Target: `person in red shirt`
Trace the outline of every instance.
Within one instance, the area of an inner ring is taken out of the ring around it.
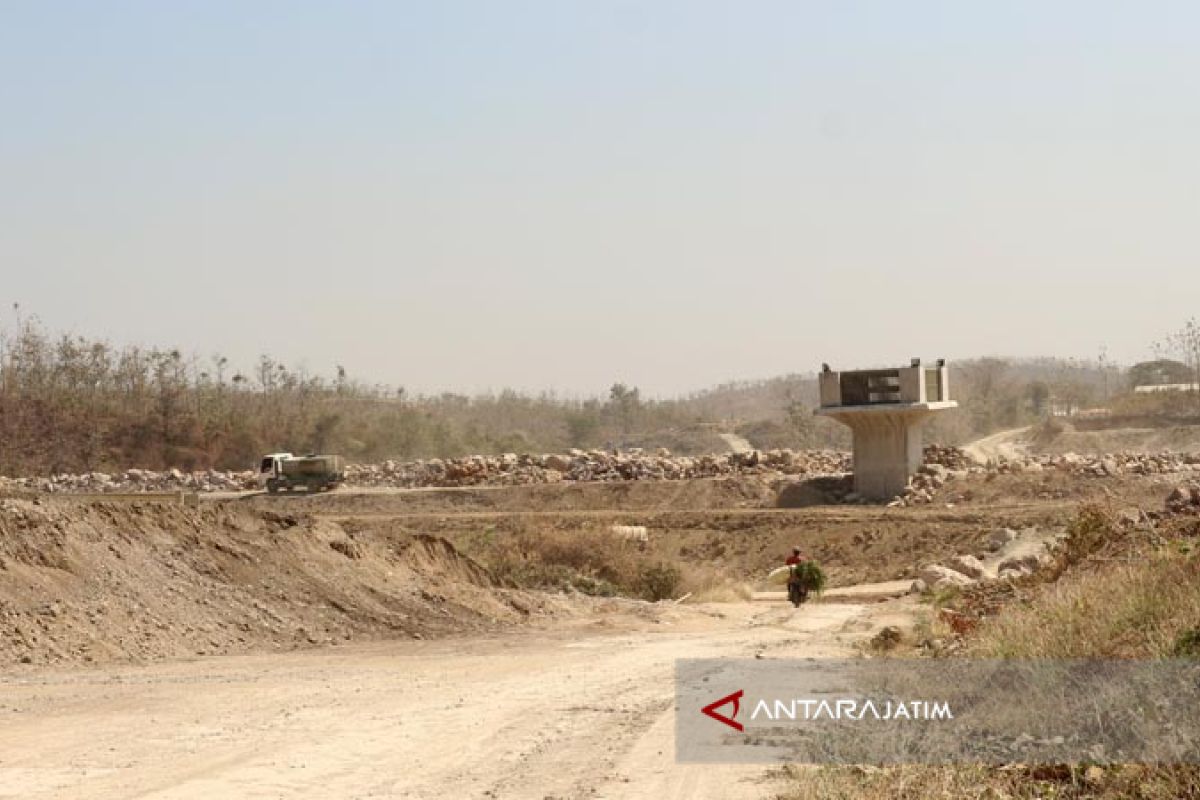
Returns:
[[[791,566],[801,563],[806,560],[799,547],[794,547],[792,551],[792,555],[787,558],[784,565]]]

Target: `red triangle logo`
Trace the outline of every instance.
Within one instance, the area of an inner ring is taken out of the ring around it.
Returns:
[[[742,689],[717,700],[701,709],[702,713],[709,717],[733,728],[739,732],[744,732],[744,726],[736,720],[740,707],[740,701],[744,694]],[[727,716],[715,710],[720,707],[731,703],[733,704],[732,716]]]

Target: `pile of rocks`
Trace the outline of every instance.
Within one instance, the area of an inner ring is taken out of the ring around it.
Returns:
[[[1178,453],[1170,452],[1150,453],[1118,452],[1109,454],[1083,455],[1072,453],[1057,455],[1029,455],[1018,458],[991,462],[985,466],[989,472],[1007,473],[1034,472],[1050,469],[1055,469],[1076,474],[1103,477],[1127,474],[1134,475],[1153,475],[1200,471],[1200,453]]]
[[[1065,531],[1043,532],[1036,528],[1030,528],[1020,532],[1006,528],[992,532],[986,546],[988,551],[976,555],[964,554],[956,556],[942,564],[931,564],[922,569],[910,590],[914,592],[958,588],[1023,577],[1031,574],[1053,560],[1053,550],[1066,536]]]
[[[938,490],[951,481],[974,475],[991,476],[1005,474],[1036,473],[1055,470],[1085,477],[1109,477],[1125,475],[1158,475],[1200,473],[1200,453],[1142,453],[1124,452],[1096,455],[1063,454],[1059,455],[1028,455],[991,461],[986,464],[977,464],[959,448],[932,445],[925,448],[924,464],[910,480],[907,489],[889,503],[890,508],[932,503]]]
[[[923,447],[923,464],[928,465],[939,465],[952,470],[962,470],[976,465],[971,458],[963,449],[956,447],[931,444]]]
[[[346,482],[348,486],[401,488],[522,485],[562,482],[604,482],[677,480],[744,475],[776,475],[815,477],[844,475],[853,469],[849,453],[829,450],[775,450],[679,457],[664,449],[653,451],[572,450],[563,454],[508,454],[347,465]],[[1200,454],[1161,453],[1157,454],[1124,453],[1090,456],[1071,454],[1026,456],[977,465],[960,448],[932,445],[925,448],[925,462],[902,495],[890,502],[893,507],[932,503],[937,491],[949,482],[971,475],[1034,472],[1055,469],[1088,476],[1143,475],[1200,473]],[[118,473],[93,472],[18,479],[0,478],[0,488],[67,493],[190,491],[199,492],[239,491],[256,488],[254,471],[198,471],[129,469]],[[851,493],[844,498],[850,503],[858,499]]]
[[[77,474],[60,474],[47,477],[11,479],[0,477],[0,489],[11,489],[51,493],[124,493],[178,491],[210,492],[237,491],[254,487],[255,473],[248,471],[243,472],[211,470],[186,472],[176,469],[161,471],[131,469],[118,473],[93,472]]]
[[[778,450],[695,456],[674,456],[663,448],[652,453],[636,450],[622,452],[573,450],[565,454],[524,454],[480,455],[458,458],[346,465],[346,485],[354,487],[387,487],[396,488],[523,485],[573,481],[598,481],[677,480],[726,476],[780,474],[798,476],[838,475],[850,470],[850,457],[847,453],[825,450],[802,451]],[[95,472],[15,479],[0,478],[0,490],[7,488],[52,493],[121,493],[175,491],[179,490],[201,492],[236,491],[256,488],[255,472],[209,470],[190,472],[131,469],[120,473]]]
[[[1167,498],[1166,507],[1169,512],[1180,514],[1200,514],[1200,482],[1191,482],[1176,486]]]
[[[967,476],[973,470],[961,469],[951,469],[939,463],[930,463],[926,462],[911,478],[905,490],[888,504],[889,507],[902,507],[929,503],[933,502],[935,493],[947,483]]]
[[[349,465],[347,469],[347,483],[356,486],[411,488],[419,487],[538,484],[565,481],[613,482],[647,480],[676,480],[752,474],[821,475],[840,474],[850,470],[849,454],[833,451],[801,451],[779,450],[695,456],[673,456],[664,448],[651,453],[635,450],[621,452],[573,450],[565,454],[508,454],[407,462],[387,461],[380,464]]]

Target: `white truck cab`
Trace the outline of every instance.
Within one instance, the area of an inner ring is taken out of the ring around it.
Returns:
[[[278,476],[282,471],[282,461],[294,458],[293,454],[289,452],[281,452],[266,455],[261,459],[257,480],[260,487],[266,487],[268,481]]]

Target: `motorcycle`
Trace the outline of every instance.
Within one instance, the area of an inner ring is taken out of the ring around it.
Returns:
[[[808,588],[796,577],[790,578],[787,585],[788,593],[788,598],[795,608],[806,601],[808,594]]]
[[[826,586],[826,577],[819,565],[813,560],[807,559],[799,563],[777,567],[769,573],[768,581],[777,587],[781,583],[786,583],[787,595],[789,601],[797,608],[809,599],[810,595],[815,594],[819,595]]]
[[[787,583],[788,597],[794,607],[798,607],[807,600],[810,593],[819,593],[824,589],[826,581],[824,573],[816,562],[811,560],[807,560],[789,566]]]

